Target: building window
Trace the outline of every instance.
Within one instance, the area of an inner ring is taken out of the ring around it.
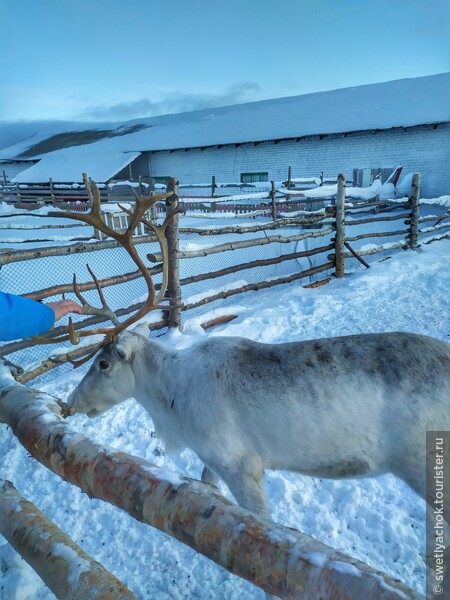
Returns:
[[[242,184],[243,183],[265,182],[269,182],[268,176],[268,172],[252,172],[250,173],[241,173],[240,179]]]
[[[166,185],[168,181],[170,178],[170,176],[159,176],[157,177],[153,177],[153,180],[155,184],[162,184]]]

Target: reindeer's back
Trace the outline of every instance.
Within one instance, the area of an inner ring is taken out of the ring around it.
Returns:
[[[450,345],[426,336],[403,333],[380,333],[348,336],[279,344],[263,344],[242,338],[213,338],[202,344],[200,352],[209,357],[207,378],[216,389],[221,403],[228,407],[228,417],[246,441],[260,453],[267,454],[267,464],[276,468],[298,469],[299,460],[305,462],[300,470],[308,472],[308,458],[316,465],[321,453],[332,455],[336,460],[351,461],[356,447],[361,455],[371,456],[381,464],[388,452],[389,439],[393,448],[413,431],[421,430],[430,426],[430,419],[450,422]]]
[[[262,382],[266,386],[273,382],[279,388],[290,387],[294,381],[310,377],[328,380],[349,379],[356,375],[368,379],[382,379],[386,384],[395,387],[399,385],[424,388],[434,385],[439,380],[450,382],[450,344],[427,336],[409,333],[393,332],[387,333],[361,334],[278,344],[266,344],[239,337],[213,337],[201,345],[201,352],[211,359],[211,365],[218,376],[228,377],[231,384],[235,381]]]

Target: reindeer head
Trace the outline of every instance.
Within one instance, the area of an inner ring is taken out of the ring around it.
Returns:
[[[133,365],[133,359],[143,341],[142,335],[132,331],[124,331],[116,339],[108,343],[99,354],[82,380],[70,395],[67,402],[75,408],[77,412],[86,414],[90,417],[95,417],[127,399],[134,396],[136,380]]]

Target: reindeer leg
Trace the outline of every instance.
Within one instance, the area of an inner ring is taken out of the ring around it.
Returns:
[[[220,479],[218,475],[207,466],[205,464],[201,477],[201,482],[207,484],[217,487]]]
[[[256,454],[240,457],[236,463],[232,465],[212,465],[214,470],[226,484],[240,506],[264,518],[269,518],[269,514],[263,484],[264,467],[261,458]]]
[[[203,483],[215,484],[219,478],[223,480],[238,503],[241,507],[251,511],[264,518],[269,518],[269,514],[263,484],[264,467],[262,461],[259,456],[254,455],[241,458],[237,465],[232,466],[228,465],[224,466],[215,464],[211,467],[205,466],[203,470],[201,479]],[[265,592],[265,600],[275,600],[277,597]]]

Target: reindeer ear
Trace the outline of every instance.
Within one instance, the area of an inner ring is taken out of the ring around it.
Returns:
[[[124,337],[117,342],[113,349],[114,354],[122,361],[130,361],[133,355],[133,351],[132,340],[128,337]]]
[[[136,333],[145,337],[146,338],[148,338],[149,330],[149,326],[148,322],[142,322],[137,325],[131,330],[134,333]]]

